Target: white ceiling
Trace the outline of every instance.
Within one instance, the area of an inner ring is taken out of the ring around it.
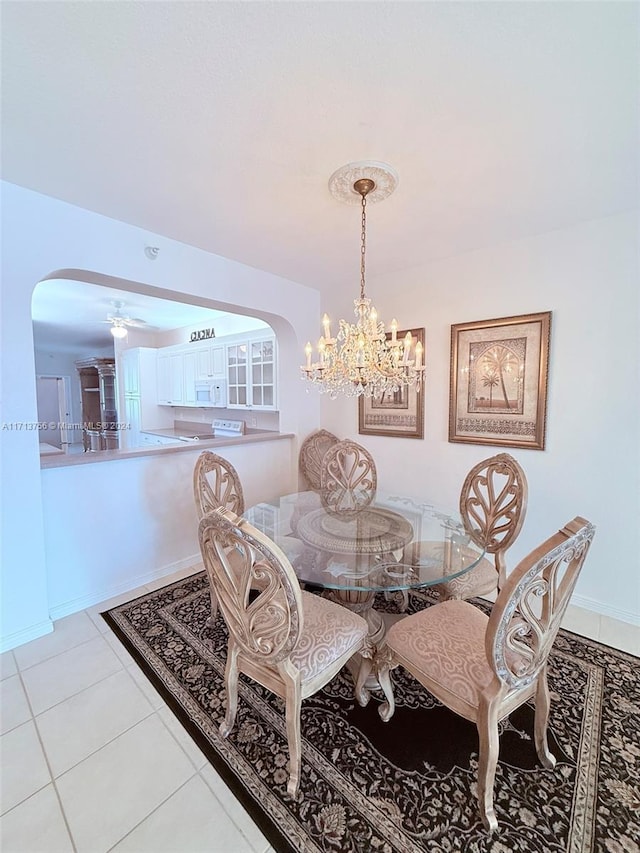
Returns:
[[[222,312],[183,303],[177,303],[140,294],[78,281],[50,279],[37,284],[32,299],[32,316],[34,323],[34,337],[37,348],[91,349],[113,346],[113,338],[110,333],[111,323],[105,318],[116,313],[117,302],[121,304],[120,315],[141,322],[134,327],[150,332],[175,329],[199,323],[212,324],[220,318],[228,315]]]
[[[357,288],[359,216],[355,208],[340,204],[328,194],[327,179],[338,166],[357,159],[388,161],[401,177],[397,191],[369,214],[368,270],[382,273],[622,211],[637,204],[638,133],[637,3],[599,2],[132,2],[2,2],[2,173],[6,180],[329,292],[347,281]]]

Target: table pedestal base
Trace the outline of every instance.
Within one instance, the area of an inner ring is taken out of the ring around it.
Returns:
[[[330,590],[329,598],[362,616],[370,627],[366,642],[360,653],[354,654],[347,664],[356,685],[355,695],[358,702],[364,708],[371,699],[371,691],[382,690],[388,702],[394,700],[388,676],[379,680],[378,675],[389,655],[383,641],[386,634],[386,625],[382,614],[373,608],[376,593],[368,590]]]

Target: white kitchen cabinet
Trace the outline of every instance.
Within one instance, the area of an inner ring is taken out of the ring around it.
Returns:
[[[140,434],[139,446],[165,446],[181,444],[182,443],[179,439],[146,433]]]
[[[275,409],[275,343],[274,339],[270,338],[249,343],[250,353],[250,374],[251,402],[253,408]]]
[[[169,356],[169,368],[170,404],[175,405],[182,405],[184,398],[184,353],[179,352]]]
[[[228,408],[249,408],[259,410],[275,410],[277,405],[276,392],[276,351],[275,338],[270,337],[227,344],[226,349],[227,360]]]
[[[167,348],[158,355],[158,402],[163,405],[190,407],[197,407],[196,388],[196,382],[203,381],[201,373],[212,368],[212,362],[210,348],[200,349],[184,349],[176,350],[172,347]],[[203,379],[212,379],[205,375]]]
[[[222,344],[221,339],[214,345],[177,345],[158,350],[157,368],[158,403],[167,406],[198,407],[196,388],[197,383],[227,380],[227,408],[253,409],[273,411],[277,409],[276,342],[274,336],[254,335],[235,335]]]
[[[157,362],[158,382],[158,403],[166,405],[182,405],[184,393],[184,379],[183,374],[184,354],[180,352],[166,353],[158,356]]]
[[[120,355],[118,377],[121,393],[121,408],[124,413],[123,421],[128,425],[120,431],[121,446],[130,447],[138,446],[140,438],[140,431],[146,428],[163,428],[169,419],[166,412],[158,406],[158,361],[156,348],[137,347],[124,350]]]
[[[211,356],[212,378],[217,379],[226,378],[225,348],[222,344],[218,346],[211,347]]]
[[[167,353],[166,355],[158,355],[157,362],[157,392],[159,404],[169,404],[170,392],[170,357]]]
[[[241,407],[246,408],[248,404],[248,394],[247,357],[248,345],[245,343],[229,344],[226,349],[227,354],[228,408],[234,408]]]
[[[204,381],[212,379],[226,378],[225,353],[224,345],[199,347],[196,351],[196,381]]]
[[[182,404],[185,406],[197,406],[196,391],[197,357],[197,352],[193,352],[187,352],[183,354],[183,389]]]
[[[123,351],[121,356],[122,372],[123,390],[125,394],[136,395],[140,395],[140,348],[132,348]]]
[[[212,369],[211,356],[211,347],[204,347],[198,349],[195,354],[196,358],[196,380],[203,381],[209,379],[211,376]]]
[[[121,431],[121,446],[128,448],[134,448],[140,445],[141,411],[141,399],[139,395],[135,396],[126,394],[124,398],[124,421],[127,425],[127,429]]]

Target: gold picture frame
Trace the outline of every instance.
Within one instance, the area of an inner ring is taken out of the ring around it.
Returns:
[[[551,312],[539,313],[451,325],[449,441],[544,450],[545,445],[546,417]]]
[[[424,439],[424,387],[425,383],[423,374],[420,390],[406,386],[397,392],[381,396],[368,397],[360,396],[359,401],[359,435],[376,435]],[[426,363],[425,338],[425,329],[410,329],[396,332],[398,339],[403,339],[410,330],[413,341],[413,352],[418,341],[423,345],[424,363]],[[391,338],[391,333],[387,333],[387,339]]]

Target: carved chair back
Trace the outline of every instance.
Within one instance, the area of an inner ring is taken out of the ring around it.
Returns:
[[[302,443],[299,454],[299,468],[306,482],[312,490],[320,492],[321,487],[321,471],[323,458],[328,449],[339,441],[338,437],[326,430],[320,429],[310,434]]]
[[[528,492],[527,480],[523,470],[517,461],[508,454],[502,453],[480,462],[470,470],[463,484],[460,496],[460,512],[466,531],[476,543],[495,556],[496,567],[499,575],[498,587],[502,588],[506,578],[505,552],[517,538],[525,518]]]
[[[547,659],[595,533],[595,527],[582,517],[576,517],[522,560],[509,576],[487,618],[473,605],[463,600],[449,600],[421,610],[393,624],[386,637],[389,653],[377,672],[387,701],[379,707],[380,716],[386,721],[393,715],[395,707],[389,672],[399,661],[440,701],[458,714],[476,723],[479,740],[477,792],[483,821],[490,833],[498,827],[493,792],[499,752],[499,721],[533,698],[535,706],[533,738],[538,756],[544,767],[553,768],[557,760],[549,749],[547,733],[551,698],[547,677]]]
[[[542,544],[521,561],[509,576],[492,609],[485,636],[485,648],[490,665],[508,693],[521,690],[533,683],[545,665],[595,533],[595,527],[581,516],[576,518]]]
[[[349,440],[344,440],[335,444],[325,453],[321,473],[321,499],[325,509],[347,516],[352,516],[369,505],[374,499],[377,487],[377,474],[374,460],[368,450],[356,442]]]
[[[222,507],[227,508],[237,515],[241,515],[245,508],[243,492],[239,476],[234,466],[227,460],[210,451],[203,451],[198,458],[194,469],[193,482],[194,496],[199,519],[213,510]]]
[[[232,638],[246,658],[264,666],[275,666],[286,659],[299,640],[303,627],[302,602],[299,584],[288,559],[276,544],[246,521],[229,512],[214,511],[204,516],[199,525],[199,541],[206,571]]]

